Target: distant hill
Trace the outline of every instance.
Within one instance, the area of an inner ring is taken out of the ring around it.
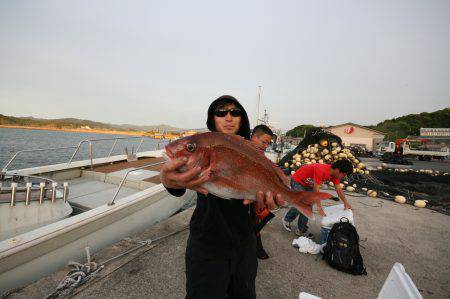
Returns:
[[[420,135],[420,128],[450,128],[450,108],[446,108],[444,109],[429,113],[425,112],[418,114],[411,114],[388,120],[383,121],[375,126],[368,126],[366,127],[387,133],[387,140],[394,140],[397,138],[404,138],[410,135]]]
[[[381,122],[376,125],[366,126],[365,127],[377,130],[387,134],[386,138],[389,140],[394,140],[397,138],[404,138],[410,135],[420,135],[420,128],[450,128],[450,108],[446,108],[444,109],[429,113],[425,112],[418,114],[411,114],[388,120]],[[305,130],[315,127],[311,125],[299,125],[291,130],[287,131],[286,135],[294,137],[303,137]]]
[[[306,131],[310,129],[316,127],[312,125],[300,125],[286,132],[287,137],[288,136],[295,137],[304,137]]]
[[[27,127],[27,126],[34,127],[40,127],[60,129],[76,129],[87,126],[91,129],[104,130],[127,131],[144,131],[142,132],[155,131],[165,132],[172,131],[172,132],[179,131],[184,131],[187,129],[178,128],[163,124],[159,125],[140,126],[127,124],[122,124],[118,125],[98,122],[73,118],[53,119],[43,119],[31,117],[19,117],[7,116],[0,114],[0,125],[20,126]]]

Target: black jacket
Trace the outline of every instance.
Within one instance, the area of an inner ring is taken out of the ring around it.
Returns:
[[[236,250],[255,250],[256,241],[255,232],[255,223],[256,219],[254,211],[253,205],[244,206],[241,200],[231,200],[225,199],[209,194],[206,196],[197,192],[197,204],[190,222],[190,234],[187,246],[187,253],[194,257],[219,259],[223,258],[226,259],[231,258]],[[233,103],[242,111],[241,120],[241,126],[237,134],[248,140],[250,137],[250,127],[248,117],[244,108],[234,97],[228,95],[224,95],[212,102],[208,110],[207,126],[210,131],[216,131],[214,119],[214,112],[219,104],[225,103]],[[175,196],[181,196],[185,193],[185,189],[168,189],[169,193]]]
[[[244,206],[242,200],[229,200],[218,197],[211,194],[205,195],[197,193],[197,204],[190,222],[190,233],[187,246],[187,253],[194,257],[210,259],[228,259],[234,257],[237,250],[255,250],[256,239],[255,236],[255,213],[252,205]],[[185,189],[168,189],[169,193],[175,196],[180,196],[184,194]]]

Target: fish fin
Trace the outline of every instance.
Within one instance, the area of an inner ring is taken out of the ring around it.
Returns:
[[[300,192],[295,192],[295,197],[293,200],[291,197],[291,204],[301,212],[301,213],[309,218],[314,219],[314,216],[312,212],[312,204],[316,204],[321,207],[320,201],[323,200],[328,199],[332,197],[332,195],[327,193],[321,192],[316,192],[302,191]]]
[[[209,178],[213,177],[211,175],[213,174],[211,170],[211,169],[210,165],[209,167],[203,170],[199,175],[199,177],[203,177],[208,176]]]
[[[264,148],[263,150],[256,142],[250,142],[251,146],[253,146],[256,150],[264,152]]]
[[[274,164],[272,165],[275,172],[282,183],[289,188],[290,188],[290,179],[280,168],[275,165],[277,164]]]
[[[314,192],[306,191],[302,191],[300,192],[296,192],[296,195],[297,193],[299,199],[305,204],[310,205],[316,204],[320,204],[320,201],[327,199],[329,199],[333,197],[331,194],[323,192]]]
[[[193,188],[193,190],[206,196],[208,195],[209,191],[207,189],[200,187],[197,187]]]
[[[292,202],[292,205],[304,215],[309,218],[314,219],[313,213],[312,210],[312,206],[307,205],[299,201],[297,202]]]

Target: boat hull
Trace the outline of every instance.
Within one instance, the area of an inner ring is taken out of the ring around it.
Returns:
[[[169,217],[181,209],[184,203],[196,196],[195,192],[188,191],[184,196],[179,198],[171,196],[162,185],[158,184],[152,187],[118,200],[111,206],[105,205],[17,236],[0,242],[0,292],[24,285],[51,273],[63,267],[71,260],[85,261],[85,247],[89,247],[92,253],[123,238],[128,237],[160,221]]]

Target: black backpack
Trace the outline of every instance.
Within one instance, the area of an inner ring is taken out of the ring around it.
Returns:
[[[355,228],[348,220],[347,218],[342,218],[339,223],[335,223],[329,233],[326,245],[323,250],[324,252],[323,257],[329,265],[338,270],[355,275],[367,275],[359,249],[359,237]]]

